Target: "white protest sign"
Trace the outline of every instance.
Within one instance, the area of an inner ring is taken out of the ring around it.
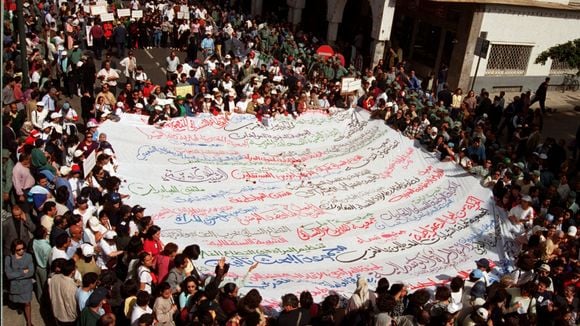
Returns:
[[[83,162],[83,170],[84,176],[87,176],[92,170],[96,164],[96,151],[92,151],[91,154],[89,154],[88,158],[87,156]]]
[[[90,6],[92,16],[98,16],[102,14],[106,14],[108,12],[107,10],[107,6],[99,5],[92,5],[94,6]]]
[[[452,163],[443,162],[420,149],[410,140],[385,126],[382,120],[368,120],[369,114],[351,109],[329,116],[320,112],[308,112],[296,118],[281,116],[270,119],[267,128],[250,115],[212,116],[208,114],[193,118],[174,118],[161,127],[148,125],[146,116],[126,114],[119,123],[105,122],[98,131],[106,133],[117,154],[120,178],[128,180],[119,192],[130,195],[129,205],[142,204],[162,231],[163,242],[175,242],[181,248],[194,243],[201,245],[202,253],[197,263],[201,273],[211,273],[220,258],[225,255],[230,266],[228,277],[243,277],[252,263],[259,262],[258,268],[249,275],[241,292],[258,287],[266,306],[278,306],[280,295],[310,290],[317,301],[333,291],[349,297],[355,288],[358,275],[367,278],[372,289],[380,277],[387,277],[391,283],[404,282],[413,290],[448,282],[457,274],[465,276],[475,267],[475,260],[484,257],[498,265],[490,275],[505,267],[512,253],[503,250],[514,247],[513,238],[505,231],[503,215],[495,208],[490,190],[481,187],[479,181]]]
[[[361,88],[361,80],[359,79],[348,77],[343,77],[341,81],[341,92],[342,94],[349,93],[357,91]]]
[[[134,18],[142,18],[143,16],[143,11],[141,10],[133,10],[132,13],[131,17]]]
[[[119,18],[122,17],[129,17],[131,14],[131,9],[117,9],[117,15]]]
[[[114,13],[105,13],[100,15],[100,18],[102,22],[114,21],[115,17],[114,18]]]

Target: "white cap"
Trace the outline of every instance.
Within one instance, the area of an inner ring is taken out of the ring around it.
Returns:
[[[71,172],[71,168],[67,166],[61,166],[59,170],[59,171],[62,176],[66,176],[67,175]]]
[[[62,114],[58,112],[53,112],[52,114],[51,112],[50,118],[52,119],[61,118],[62,116]]]
[[[111,111],[107,109],[102,113],[101,117],[106,118],[111,112]]]
[[[104,149],[103,154],[110,156],[113,156],[114,155],[113,151],[109,148],[105,148],[107,149]]]
[[[438,128],[436,127],[432,127],[431,129],[431,133],[437,133],[438,132]]]
[[[154,110],[158,111],[162,111],[163,109],[163,107],[159,105],[156,105],[154,108]]]
[[[98,127],[98,124],[97,123],[93,121],[89,121],[87,124],[87,127],[90,128],[94,127]]]
[[[550,272],[551,270],[550,266],[547,264],[541,264],[538,268],[538,270],[547,271],[545,272]]]
[[[83,151],[79,149],[77,149],[74,153],[74,157],[81,157],[83,155]]]
[[[100,222],[97,217],[93,216],[89,219],[88,224],[89,228],[94,232],[101,232],[102,234],[106,234],[104,233],[107,232],[107,230]]]
[[[41,106],[44,107],[45,106],[44,102],[40,101],[36,103],[37,106]]]
[[[117,102],[116,106],[119,107],[124,107],[124,103],[119,101],[120,102]]]
[[[476,310],[476,314],[480,317],[486,321],[488,320],[489,314],[486,308],[481,307]]]
[[[135,106],[136,108],[143,109],[143,104],[139,103],[138,102]]]
[[[543,153],[539,155],[539,158],[543,160],[545,160],[549,157],[545,154]]]
[[[523,201],[527,201],[525,202],[531,203],[532,201],[532,200],[531,196],[527,195],[525,195],[520,199]]]
[[[274,88],[271,92],[271,94],[276,95],[277,95],[277,92]]]
[[[63,56],[67,56],[68,54],[68,52],[66,51],[62,51],[61,54]]]
[[[116,236],[117,238],[117,234],[116,232],[112,230],[107,230],[103,236],[103,238],[107,240],[111,240],[115,239]]]
[[[94,248],[91,244],[87,243],[85,243],[80,246],[83,256],[88,257],[90,257],[94,255],[95,253]]]
[[[63,129],[61,125],[55,124],[54,123],[53,127],[56,132],[60,134],[64,133],[63,132]]]
[[[532,229],[532,234],[534,234],[538,232],[542,232],[547,231],[547,228],[543,227],[539,225],[535,225]]]

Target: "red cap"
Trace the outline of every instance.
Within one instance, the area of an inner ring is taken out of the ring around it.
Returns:
[[[41,135],[39,131],[37,130],[33,130],[30,132],[30,136],[34,137],[35,138],[39,138]]]
[[[28,136],[25,140],[25,144],[28,145],[34,145],[36,140],[37,139],[31,136]]]
[[[254,100],[259,98],[260,97],[257,93],[253,93],[255,94],[252,94],[252,99],[254,99]]]
[[[77,164],[73,164],[71,167],[71,172],[76,173],[78,172],[79,174],[81,171],[80,166]]]
[[[170,80],[166,82],[166,85],[169,86],[173,86],[173,81]]]

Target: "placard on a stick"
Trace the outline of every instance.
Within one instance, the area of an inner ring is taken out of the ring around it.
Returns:
[[[90,6],[91,14],[93,16],[97,16],[108,13],[107,8],[107,6],[101,5],[93,5],[95,6]]]
[[[186,97],[187,94],[194,95],[193,88],[193,86],[179,86],[177,87],[176,88],[176,96],[181,96]]]
[[[143,11],[141,10],[133,10],[131,14],[131,17],[134,18],[142,18],[143,16]]]
[[[91,152],[88,157],[87,156],[83,162],[83,168],[84,176],[86,177],[92,170],[96,164],[96,150],[95,150]]]
[[[102,22],[114,21],[115,17],[114,18],[114,13],[105,13],[100,15],[100,18]]]
[[[117,11],[117,15],[119,18],[122,17],[129,17],[131,14],[131,9],[118,9]]]
[[[351,77],[343,77],[341,81],[341,94],[346,94],[351,93],[357,91],[361,88],[361,81],[362,80]]]

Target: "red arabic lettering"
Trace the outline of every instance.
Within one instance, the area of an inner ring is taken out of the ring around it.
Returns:
[[[403,194],[395,196],[389,199],[389,202],[396,202],[402,199],[409,198],[412,194],[420,192],[427,188],[440,179],[445,175],[444,170],[440,169],[436,169],[431,176],[430,176],[415,188],[409,187]],[[420,175],[424,175],[433,169],[431,166],[424,171],[419,172]]]
[[[282,192],[267,193],[263,193],[263,192],[256,194],[243,195],[240,197],[228,198],[229,202],[234,203],[246,203],[258,201],[263,201],[266,199],[278,199],[292,195],[292,193],[288,191],[280,191]]]
[[[389,178],[391,177],[393,172],[398,165],[402,165],[402,166],[405,170],[413,161],[411,158],[412,153],[413,155],[414,149],[412,148],[408,148],[404,154],[399,155],[392,161],[381,175],[382,178]]]

